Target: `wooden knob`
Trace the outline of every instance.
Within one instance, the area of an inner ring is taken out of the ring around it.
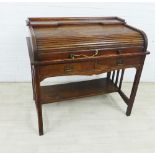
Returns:
[[[64,66],[64,71],[67,72],[72,72],[73,70],[73,66],[71,65],[68,65]]]

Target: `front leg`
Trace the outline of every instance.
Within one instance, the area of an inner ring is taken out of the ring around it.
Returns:
[[[37,110],[38,122],[39,134],[40,136],[43,135],[43,125],[42,112],[42,106],[39,102],[37,103],[36,104]]]
[[[36,92],[35,95],[35,100],[37,112],[38,120],[39,134],[39,135],[43,135],[43,126],[42,111],[42,105],[40,100],[41,96],[39,95],[41,95],[40,90],[41,89],[39,75],[39,68],[40,67],[36,66],[34,68],[34,78],[35,92]]]

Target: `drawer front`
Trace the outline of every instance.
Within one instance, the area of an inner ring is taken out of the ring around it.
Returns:
[[[95,68],[94,67],[94,62],[79,62],[77,63],[58,64],[55,64],[51,65],[41,66],[39,71],[40,73],[40,78],[43,79],[49,77],[55,76],[68,75],[85,75],[93,73]]]
[[[143,63],[143,57],[141,56],[131,56],[127,57],[119,56],[121,57],[111,58],[104,58],[101,60],[97,60],[95,63],[95,68],[96,70],[100,70],[104,71],[107,70],[111,70],[116,68],[120,69],[118,68],[133,67],[134,67],[138,65]]]
[[[105,57],[101,59],[96,60],[87,62],[86,61],[80,62],[69,63],[63,64],[55,64],[43,66],[40,66],[39,68],[40,75],[40,79],[43,80],[44,78],[56,76],[69,75],[89,75],[103,73],[108,71],[111,70],[124,68],[135,67],[140,64],[142,64],[144,60],[143,56],[128,56],[130,57],[124,56],[118,56],[114,57]]]
[[[39,53],[38,57],[39,61],[48,60],[69,60],[75,58],[73,59],[85,58],[92,57],[96,52],[97,50],[97,54],[94,56],[101,56],[115,54],[122,54],[131,53],[140,52],[143,50],[140,48],[127,48],[125,49],[113,49],[105,50],[100,49],[96,50],[74,51],[65,51],[61,52],[63,51],[53,52],[45,52]]]

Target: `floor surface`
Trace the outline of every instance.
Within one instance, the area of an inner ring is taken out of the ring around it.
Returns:
[[[125,116],[126,105],[117,93],[114,93],[106,95],[102,95],[67,101],[43,105],[44,132],[45,131],[43,136],[38,136],[37,121],[37,117],[34,102],[32,99],[32,89],[30,83],[0,83],[0,152],[155,152],[155,83],[141,83],[139,87],[132,113],[130,117]],[[124,86],[124,89],[127,93],[131,84],[127,82]]]

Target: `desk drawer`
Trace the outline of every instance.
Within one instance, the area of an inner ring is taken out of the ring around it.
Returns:
[[[93,50],[77,51],[67,51],[61,52],[63,51],[51,52],[39,53],[38,56],[39,61],[43,61],[58,60],[67,60],[83,58],[90,58],[98,56],[102,56],[114,54],[118,54],[119,52],[119,54],[134,53],[142,51],[142,49],[140,48],[127,48],[123,49],[115,49],[103,50],[105,49]]]
[[[97,60],[95,64],[95,69],[98,70],[104,70],[102,71],[115,68],[122,68],[130,66],[133,67],[139,64],[143,63],[143,57],[141,56],[128,56],[130,57],[122,56],[118,56],[120,57],[117,57],[113,58],[115,57],[109,58],[111,57],[107,58],[104,58],[100,60]]]
[[[89,72],[93,72],[94,70],[94,62],[77,62],[79,63],[74,63],[58,64],[48,65],[44,66],[40,66],[40,71],[39,69],[41,77],[39,78],[43,79],[47,77],[57,76],[64,75],[71,75],[75,74],[75,75],[79,74],[80,75],[85,74],[89,74]]]
[[[40,78],[41,80],[48,77],[58,76],[67,75],[85,75],[98,74],[102,72],[106,72],[110,70],[130,67],[134,67],[138,65],[143,63],[144,59],[142,56],[116,56],[112,57],[104,57],[101,59],[96,59],[92,61],[84,61],[78,62],[64,63],[58,64],[44,65],[39,67],[40,74]]]

